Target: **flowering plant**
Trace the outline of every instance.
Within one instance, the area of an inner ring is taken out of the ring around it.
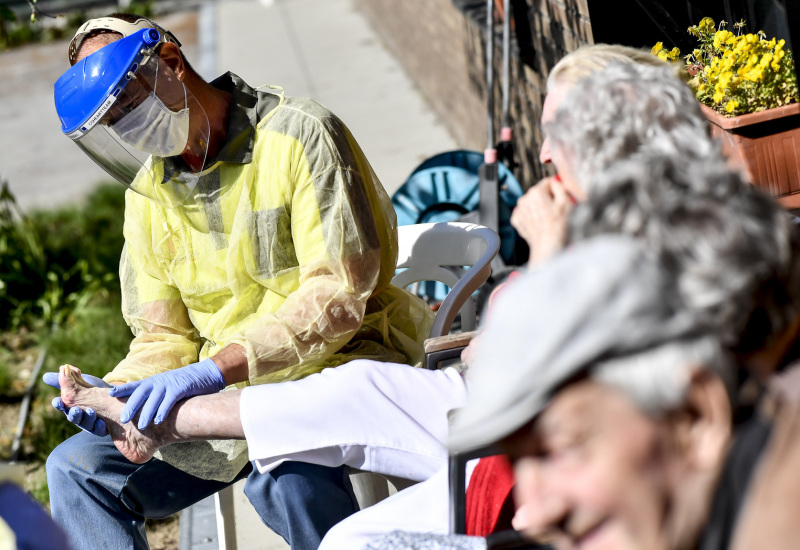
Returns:
[[[724,29],[726,22],[721,20],[718,30],[712,18],[706,17],[697,25],[689,28],[688,32],[698,38],[699,46],[684,58],[687,70],[692,77],[689,83],[695,91],[698,100],[715,110],[728,116],[733,116],[760,111],[800,101],[792,53],[784,48],[785,40],[767,39],[762,30],[755,34],[743,34],[744,21],[733,24],[736,34]],[[676,47],[668,52],[659,41],[650,52],[667,62],[680,60],[680,52]]]

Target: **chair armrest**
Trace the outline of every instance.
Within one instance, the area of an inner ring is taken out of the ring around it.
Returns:
[[[466,534],[466,465],[470,460],[504,453],[498,445],[489,445],[470,451],[450,454],[448,464],[448,475],[450,511],[449,522],[450,534]]]
[[[466,347],[474,336],[478,335],[478,331],[471,331],[469,332],[457,333],[426,339],[424,343],[424,349],[426,354],[447,349],[451,349],[457,347]]]
[[[474,336],[478,334],[478,331],[469,331],[471,332],[460,333],[431,338],[424,341],[425,361],[425,368],[432,370],[436,370],[441,362],[445,360],[460,357],[462,351],[469,343]]]

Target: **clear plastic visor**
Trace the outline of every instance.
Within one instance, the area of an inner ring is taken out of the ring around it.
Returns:
[[[205,112],[195,98],[163,60],[155,55],[146,59],[127,80],[106,109],[99,122],[78,137],[71,136],[77,145],[97,164],[113,177],[134,191],[167,207],[183,205],[192,197],[199,175],[206,161],[209,136],[209,123]]]

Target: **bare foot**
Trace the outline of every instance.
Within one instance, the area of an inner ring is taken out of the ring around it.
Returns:
[[[134,463],[140,464],[149,460],[157,449],[168,443],[158,434],[164,430],[157,426],[150,426],[145,432],[138,430],[134,420],[123,425],[118,422],[127,398],[123,399],[115,398],[108,395],[108,390],[104,388],[97,388],[86,382],[82,377],[79,369],[70,365],[62,365],[59,370],[59,380],[62,400],[67,407],[77,406],[83,409],[92,408],[104,421],[117,449],[129,460]]]

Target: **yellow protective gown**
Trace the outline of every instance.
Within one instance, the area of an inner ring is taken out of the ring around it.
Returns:
[[[120,268],[123,296],[123,315],[135,335],[128,355],[105,379],[110,382],[127,382],[186,365],[214,355],[228,344],[241,344],[247,351],[250,384],[295,380],[354,359],[363,358],[420,365],[423,358],[422,342],[428,335],[433,317],[427,305],[416,297],[391,285],[397,258],[396,216],[385,192],[347,127],[327,109],[310,99],[285,97],[278,92],[255,92],[230,72],[211,84],[233,92],[226,144],[198,183],[199,198],[185,207],[170,209],[131,191],[126,195],[125,244]],[[191,446],[208,447],[199,443],[164,447],[163,457],[198,476],[230,480],[244,464],[243,442],[214,447],[214,456],[235,462],[226,468]]]

